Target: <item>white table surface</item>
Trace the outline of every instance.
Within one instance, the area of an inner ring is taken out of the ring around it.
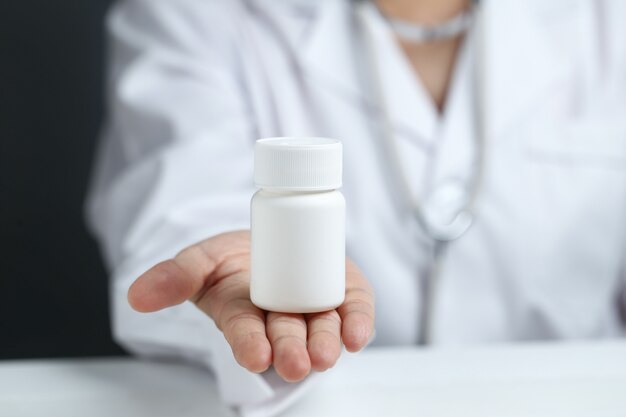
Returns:
[[[371,349],[356,355],[345,354],[339,365],[316,383],[309,392],[281,416],[345,416],[496,417],[536,416],[555,417],[626,417],[626,341],[567,344],[536,344],[506,345],[464,349]],[[235,416],[234,412],[220,402],[213,379],[207,371],[176,363],[155,363],[126,358],[111,359],[0,361],[0,417],[44,416],[49,417],[151,416],[158,417]]]

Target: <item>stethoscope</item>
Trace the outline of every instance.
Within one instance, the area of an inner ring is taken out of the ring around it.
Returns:
[[[404,171],[382,86],[382,79],[376,54],[376,46],[365,13],[372,12],[366,7],[371,7],[377,10],[375,5],[362,2],[356,5],[358,32],[365,66],[370,72],[368,79],[373,102],[377,103],[380,119],[380,132],[399,183],[416,219],[424,233],[433,243],[432,264],[428,276],[424,281],[420,325],[418,339],[418,344],[429,344],[432,339],[432,327],[434,307],[434,301],[443,255],[450,242],[458,239],[470,229],[474,220],[474,204],[482,182],[485,150],[485,132],[484,111],[485,107],[484,60],[484,26],[481,21],[484,17],[479,9],[478,1],[474,1],[470,13],[463,14],[440,28],[434,28],[429,32],[423,28],[415,27],[400,21],[388,21],[391,30],[399,37],[419,37],[429,40],[434,36],[447,36],[461,31],[472,23],[475,50],[474,63],[475,136],[475,169],[466,192],[459,193],[460,187],[451,187],[435,194],[435,201],[420,202],[411,188],[409,179]],[[458,208],[454,213],[442,213],[436,208],[446,206],[446,200],[455,200]]]

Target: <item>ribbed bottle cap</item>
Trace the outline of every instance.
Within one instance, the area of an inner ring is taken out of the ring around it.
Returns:
[[[264,188],[271,188],[295,191],[310,191],[335,189],[342,186],[342,144],[337,140],[328,138],[312,137],[279,137],[258,140],[255,145],[254,164],[254,181],[257,187]]]

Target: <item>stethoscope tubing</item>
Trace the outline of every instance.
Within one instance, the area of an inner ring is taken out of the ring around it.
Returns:
[[[381,117],[381,134],[397,178],[421,228],[432,241],[432,260],[431,267],[422,284],[422,299],[419,324],[418,343],[423,345],[432,343],[433,339],[432,328],[436,296],[442,267],[442,261],[449,244],[463,235],[473,223],[475,203],[483,181],[486,144],[486,101],[487,97],[485,79],[485,26],[483,22],[484,16],[478,1],[473,1],[474,23],[474,51],[475,55],[473,71],[474,81],[475,140],[476,152],[475,170],[469,185],[469,195],[466,205],[461,209],[451,223],[435,225],[429,222],[419,201],[410,186],[410,182],[402,169],[400,154],[396,144],[395,136],[382,88],[382,80],[375,54],[375,44],[371,33],[367,26],[364,3],[357,5],[357,19],[366,61],[364,67],[370,70],[369,85],[375,101],[378,105]]]

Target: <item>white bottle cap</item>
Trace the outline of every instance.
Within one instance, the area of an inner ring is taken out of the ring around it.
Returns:
[[[254,162],[254,181],[256,186],[262,188],[270,188],[294,191],[312,191],[336,189],[342,186],[342,145],[338,140],[318,137],[277,137],[258,140],[255,145]]]

